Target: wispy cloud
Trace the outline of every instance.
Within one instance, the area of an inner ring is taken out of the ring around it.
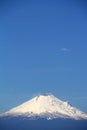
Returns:
[[[69,54],[70,50],[69,48],[63,47],[64,48],[60,48],[57,53],[57,55],[62,55]]]
[[[69,52],[70,50],[70,49],[63,47],[65,48],[61,48],[60,51],[63,52]]]

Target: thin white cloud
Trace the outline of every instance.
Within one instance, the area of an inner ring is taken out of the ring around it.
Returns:
[[[60,48],[57,53],[57,55],[62,55],[69,54],[70,50],[69,48],[63,47],[64,48]]]
[[[67,48],[61,48],[60,51],[63,52],[69,52],[71,50]]]

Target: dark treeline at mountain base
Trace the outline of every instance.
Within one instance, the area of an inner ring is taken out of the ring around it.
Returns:
[[[60,119],[49,120],[43,119],[33,119],[31,120],[28,118],[25,119],[20,117],[11,118],[7,117],[9,118],[0,118],[0,130],[87,130],[87,120],[80,120],[64,119],[60,118]]]

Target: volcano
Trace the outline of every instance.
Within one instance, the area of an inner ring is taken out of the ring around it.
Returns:
[[[55,97],[54,95],[50,94],[44,94],[46,95],[41,95],[37,96],[26,102],[2,114],[0,115],[3,116],[22,116],[26,118],[26,117],[29,118],[34,118],[36,117],[45,118],[49,120],[57,118],[69,118],[77,120],[82,119],[87,119],[87,114],[86,114],[78,109],[74,107],[67,102],[61,100]]]

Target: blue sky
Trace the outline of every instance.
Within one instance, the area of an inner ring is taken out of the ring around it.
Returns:
[[[18,0],[12,1],[8,0],[8,1],[2,0],[4,1],[0,1],[0,112],[5,111],[24,102],[34,96],[38,94],[51,93],[63,100],[67,100],[71,102],[75,106],[84,111],[87,112],[87,103],[86,105],[87,99],[87,12],[86,8],[87,2],[79,0],[80,1],[58,0],[32,0],[28,1]]]

